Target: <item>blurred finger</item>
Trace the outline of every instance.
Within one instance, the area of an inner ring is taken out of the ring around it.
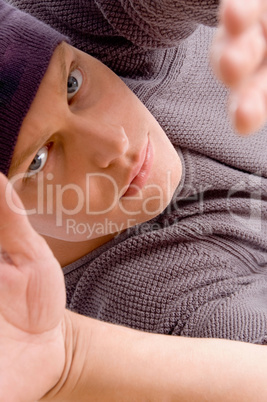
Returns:
[[[35,248],[33,245],[38,243],[40,237],[34,230],[28,220],[22,203],[9,181],[4,175],[0,173],[0,195],[1,193],[0,202],[0,244],[2,249],[11,257],[12,261],[16,264],[16,258],[31,258]],[[38,241],[36,241],[38,237]]]
[[[229,110],[235,127],[240,134],[248,134],[256,131],[264,125],[267,119],[267,66],[265,65],[245,84],[234,91],[233,92],[229,100]]]
[[[254,24],[258,22],[262,14],[267,8],[266,4],[266,0],[222,0],[221,3],[220,13],[219,17],[221,22],[225,27],[227,31],[230,35],[235,35],[239,34],[246,29]]]
[[[211,50],[211,57],[213,66],[216,74],[226,85],[232,87],[240,83],[244,79],[256,71],[266,57],[266,42],[264,33],[260,24],[258,24],[245,31],[242,35],[232,38],[228,36],[223,27],[220,28]]]

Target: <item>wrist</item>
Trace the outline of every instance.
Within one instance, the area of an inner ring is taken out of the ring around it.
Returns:
[[[74,348],[74,341],[75,337],[74,330],[75,326],[73,322],[73,314],[65,308],[64,316],[61,325],[62,335],[64,340],[65,356],[65,360],[63,368],[58,380],[55,384],[39,401],[48,401],[52,400],[56,402],[63,401],[62,397],[63,397],[65,390],[68,386],[71,381],[71,369],[73,360]]]

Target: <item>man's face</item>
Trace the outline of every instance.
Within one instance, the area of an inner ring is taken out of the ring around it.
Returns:
[[[122,230],[150,219],[159,214],[168,204],[181,178],[181,163],[176,151],[157,122],[141,102],[113,72],[94,58],[68,45],[63,42],[56,50],[29,111],[23,123],[15,150],[9,175],[28,212],[30,221],[38,232],[46,236],[67,241],[91,241]]]

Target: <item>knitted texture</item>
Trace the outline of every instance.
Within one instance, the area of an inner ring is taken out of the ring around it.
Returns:
[[[23,120],[28,111],[47,68],[54,50],[58,44],[66,38],[61,34],[29,15],[13,8],[1,0],[0,3],[0,55],[1,59],[0,66],[0,171],[7,175],[19,131]]]
[[[249,175],[236,170],[231,183],[242,183],[242,189],[236,187],[236,191],[229,195],[229,167],[191,151],[183,150],[183,163],[187,173],[184,179],[183,188],[177,193],[169,207],[159,216],[151,221],[130,229],[90,254],[64,268],[67,291],[67,306],[72,310],[102,320],[120,324],[145,331],[194,337],[216,337],[263,344],[267,343],[267,276],[266,272],[267,260],[267,207],[266,203],[267,191],[266,179]],[[201,178],[209,179],[208,189],[204,194],[197,190]],[[254,192],[255,199],[250,198]]]
[[[210,0],[181,0],[173,1],[131,0],[58,1],[15,0],[16,4],[70,36],[74,45],[100,59],[112,68],[140,98],[160,123],[175,146],[180,147],[184,172],[183,182],[169,207],[157,218],[127,231],[88,255],[64,268],[68,308],[85,315],[147,331],[186,336],[227,338],[263,344],[267,342],[267,140],[266,126],[256,135],[243,139],[233,132],[225,110],[227,91],[212,75],[208,62],[208,52],[214,32],[218,2]]]

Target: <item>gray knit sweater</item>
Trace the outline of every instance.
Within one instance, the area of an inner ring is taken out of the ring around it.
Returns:
[[[255,136],[245,139],[238,137],[231,129],[225,109],[227,92],[214,78],[208,65],[208,50],[215,29],[218,0],[61,0],[12,0],[11,2],[48,23],[70,37],[74,45],[98,58],[114,70],[138,96],[157,119],[181,154],[184,170],[183,179],[171,204],[161,215],[149,222],[133,228],[86,256],[64,268],[68,308],[85,315],[147,331],[195,337],[221,337],[263,344],[267,342],[267,132],[266,128]]]

